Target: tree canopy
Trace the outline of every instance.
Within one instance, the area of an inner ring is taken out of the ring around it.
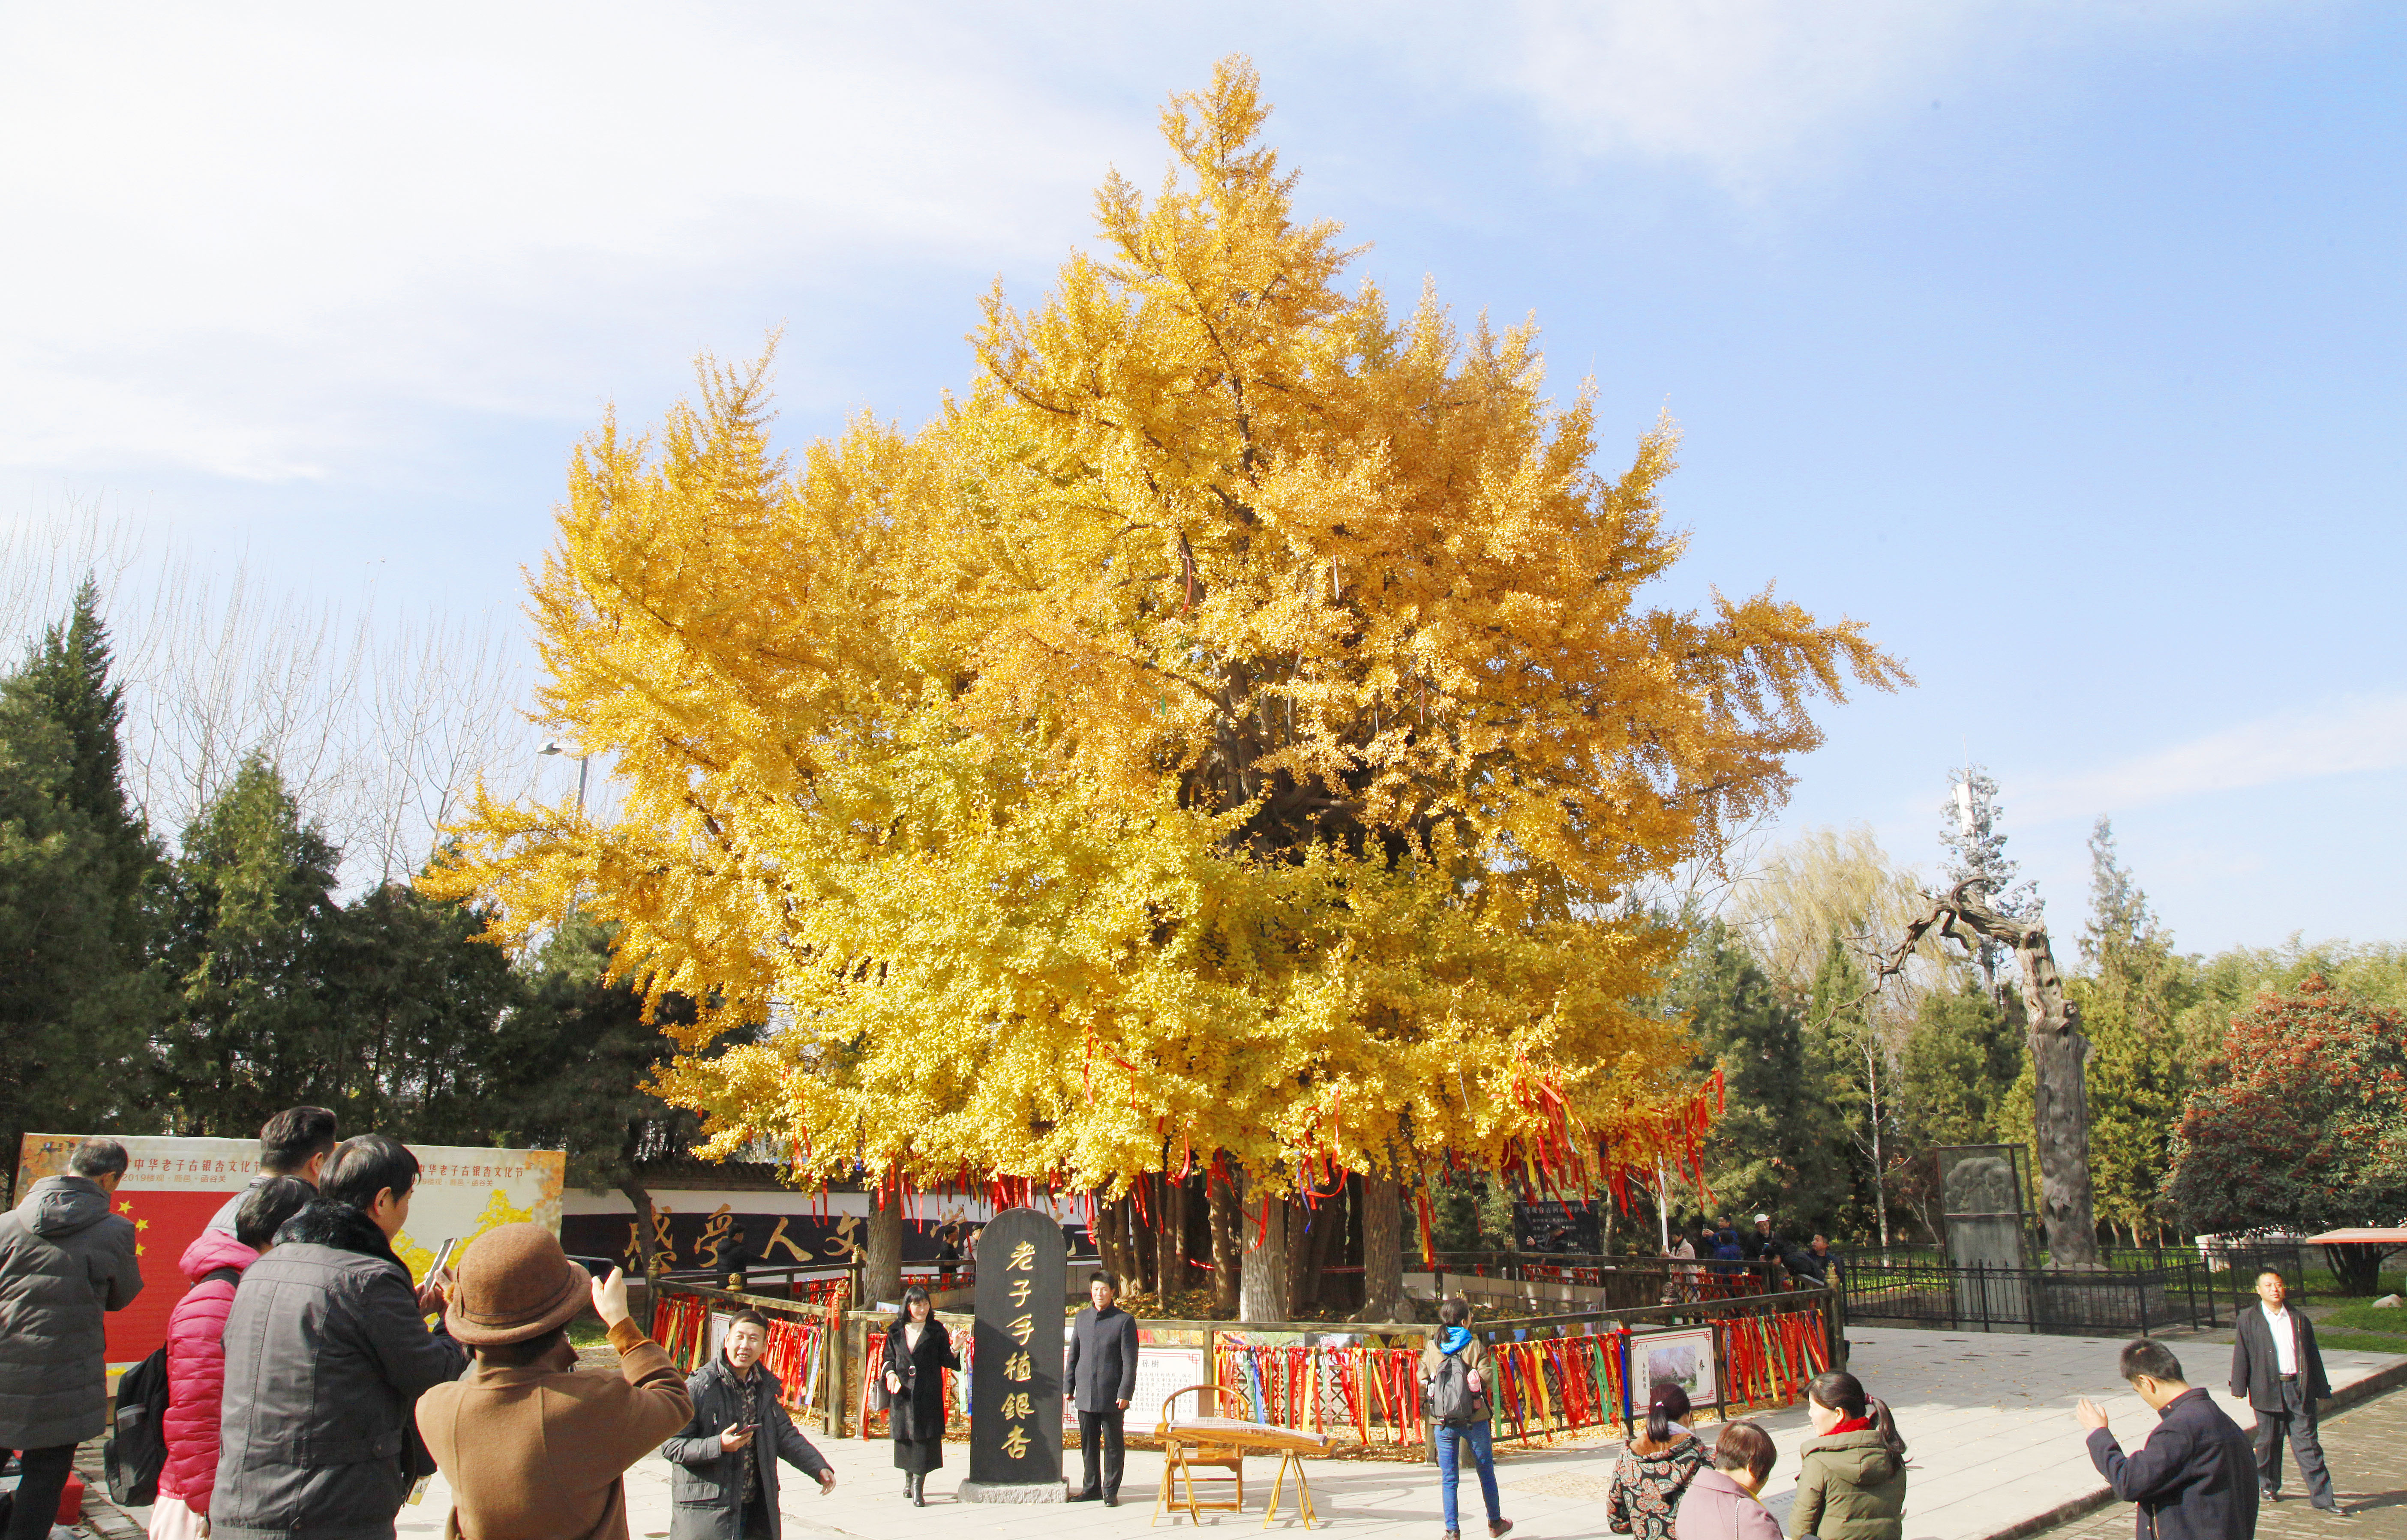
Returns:
[[[928,1185],[988,1170],[1082,1190],[1223,1159],[1272,1191],[1330,1167],[1402,1172],[1434,1150],[1571,1184],[1692,1136],[1659,1114],[1689,1095],[1688,1041],[1640,1010],[1678,940],[1620,903],[1632,883],[1718,851],[1726,825],[1781,799],[1789,757],[1819,742],[1812,702],[1904,678],[1852,622],[1824,623],[1768,592],[1698,615],[1641,605],[1683,546],[1658,505],[1674,434],[1658,426],[1622,471],[1600,472],[1591,402],[1548,403],[1532,326],[1460,334],[1431,294],[1399,321],[1375,286],[1336,287],[1350,258],[1332,222],[1297,219],[1250,68],[1236,60],[1163,113],[1173,171],[1152,200],[1115,174],[1095,199],[1102,250],[1072,256],[1050,294],[1023,311],[994,290],[973,336],[979,374],[919,432],[862,420],[790,463],[771,450],[765,369],[705,368],[701,394],[648,437],[605,422],[577,455],[557,544],[534,586],[548,722],[610,763],[624,791],[617,821],[480,798],[430,892],[491,898],[497,940],[524,944],[576,904],[616,925],[619,968],[703,1003],[684,1038],[696,1047],[733,1023],[769,1024],[765,1040],[662,1070],[663,1094],[708,1113],[724,1149],[763,1136],[789,1146],[804,1180],[869,1173]]]
[[[2407,1018],[2336,989],[2318,974],[2288,991],[2265,993],[2234,1017],[2222,1049],[2183,1109],[2173,1144],[2171,1197],[2195,1230],[2202,1231],[2389,1225],[2407,1216]]]

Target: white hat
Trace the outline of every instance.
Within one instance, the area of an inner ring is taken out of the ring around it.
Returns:
[[[1759,1213],[1755,1216],[1755,1222],[1768,1222],[1772,1217],[1766,1213]]]

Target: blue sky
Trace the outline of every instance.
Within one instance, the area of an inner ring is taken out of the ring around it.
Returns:
[[[2001,781],[2012,843],[2066,927],[2085,911],[2085,834],[2100,813],[2183,946],[2407,937],[2407,678],[2398,586],[2407,565],[2407,9],[2343,4],[1698,4],[1226,6],[1161,21],[1132,6],[419,7],[368,20],[320,7],[0,7],[0,520],[41,522],[100,505],[194,553],[299,590],[506,615],[544,547],[567,448],[607,403],[646,419],[684,389],[697,349],[742,355],[780,326],[783,425],[796,443],[861,408],[915,423],[970,372],[962,336],[994,276],[1029,299],[1088,230],[1088,193],[1108,166],[1158,177],[1157,106],[1232,50],[1258,63],[1303,205],[1372,244],[1361,269],[1407,300],[1427,276],[1461,316],[1538,317],[1560,392],[1594,374],[1607,444],[1628,443],[1667,409],[1688,435],[1668,506],[1695,538],[1667,601],[1762,586],[1861,619],[1916,671],[1919,687],[1829,713],[1830,744],[1802,762],[1784,827],[1868,821],[1900,859],[1929,864],[1946,769],[1970,752]]]

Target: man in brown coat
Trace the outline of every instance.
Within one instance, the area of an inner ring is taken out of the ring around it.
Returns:
[[[454,1495],[446,1540],[628,1540],[622,1473],[686,1423],[691,1407],[682,1374],[630,1318],[621,1272],[597,1281],[565,1257],[556,1238],[539,1225],[521,1223],[498,1227],[479,1237],[465,1253],[447,1311],[448,1332],[475,1351],[476,1364],[465,1377],[427,1391],[416,1406],[418,1426]],[[590,1302],[608,1328],[608,1340],[620,1356],[620,1375],[577,1372],[564,1327]]]

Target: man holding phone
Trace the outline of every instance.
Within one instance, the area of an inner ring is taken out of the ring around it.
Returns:
[[[673,1462],[671,1540],[782,1540],[777,1462],[781,1459],[816,1479],[823,1495],[836,1485],[833,1468],[793,1424],[781,1403],[781,1380],[759,1362],[767,1339],[768,1322],[759,1312],[744,1309],[731,1318],[719,1354],[687,1380],[693,1414],[682,1431],[661,1446],[663,1457]]]

